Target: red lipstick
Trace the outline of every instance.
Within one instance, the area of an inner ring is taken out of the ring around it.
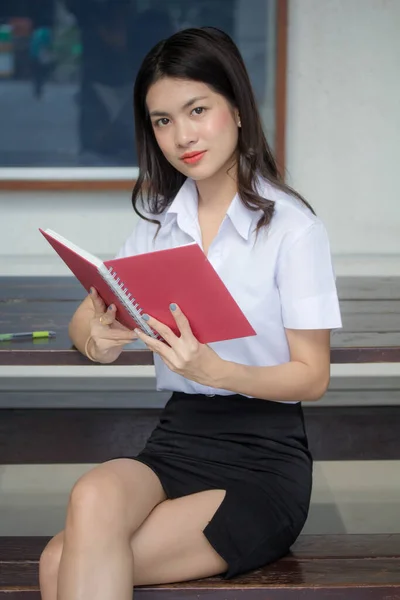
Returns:
[[[180,157],[186,164],[194,164],[198,162],[199,162],[206,152],[207,151],[202,151],[198,152],[199,151],[195,152],[186,153]]]

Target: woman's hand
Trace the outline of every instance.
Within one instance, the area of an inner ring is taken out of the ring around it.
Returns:
[[[212,387],[218,387],[221,368],[224,361],[207,345],[200,343],[194,336],[187,319],[180,309],[174,303],[170,307],[180,333],[179,338],[168,326],[149,316],[147,322],[152,329],[159,333],[166,343],[156,340],[145,334],[140,329],[134,329],[137,336],[145,343],[148,348],[161,357],[170,370],[186,378],[201,384]]]
[[[94,316],[90,321],[90,329],[89,340],[86,345],[86,349],[90,358],[96,362],[107,364],[114,362],[120,355],[125,345],[137,339],[137,335],[135,333],[116,321],[116,309],[114,304],[107,308],[95,289],[91,288],[90,296],[92,300],[94,311]]]

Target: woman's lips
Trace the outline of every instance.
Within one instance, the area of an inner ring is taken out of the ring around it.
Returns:
[[[203,151],[183,158],[182,159],[185,164],[194,164],[199,162],[202,158],[206,152],[207,151]]]

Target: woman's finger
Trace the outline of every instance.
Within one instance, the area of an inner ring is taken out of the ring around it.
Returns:
[[[164,359],[168,360],[172,363],[172,358],[175,354],[172,348],[167,344],[159,340],[154,339],[143,332],[137,327],[134,332],[140,340],[144,342],[149,349],[159,355]]]
[[[108,338],[103,337],[93,336],[93,339],[95,343],[97,348],[102,352],[106,351],[112,348],[124,346],[131,343],[135,339],[133,335],[130,337],[126,336],[126,338],[114,338],[106,337]]]
[[[171,346],[175,344],[179,338],[175,334],[168,326],[162,323],[153,317],[146,314],[142,316],[143,318],[151,328],[155,331]]]
[[[102,329],[103,328],[96,328],[96,337],[99,339],[110,340],[123,343],[128,343],[139,338],[134,331],[123,331],[115,329],[106,328]]]
[[[114,305],[110,305],[105,312],[101,313],[100,315],[96,315],[95,318],[100,324],[101,325],[108,328],[108,327],[114,323],[116,316],[116,309]]]
[[[91,298],[95,314],[96,317],[100,317],[106,310],[106,306],[104,302],[97,292],[96,288],[91,287],[90,290],[90,298]]]
[[[172,303],[170,307],[171,312],[174,317],[176,323],[181,334],[181,336],[185,336],[187,338],[194,338],[188,319],[187,318],[176,304]]]

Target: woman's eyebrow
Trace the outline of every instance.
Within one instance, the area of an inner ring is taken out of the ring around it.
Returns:
[[[195,103],[201,100],[208,98],[208,96],[198,96],[191,99],[184,104],[181,108],[181,110],[184,110],[188,108]],[[169,117],[172,115],[164,111],[157,110],[150,112],[150,117]]]

